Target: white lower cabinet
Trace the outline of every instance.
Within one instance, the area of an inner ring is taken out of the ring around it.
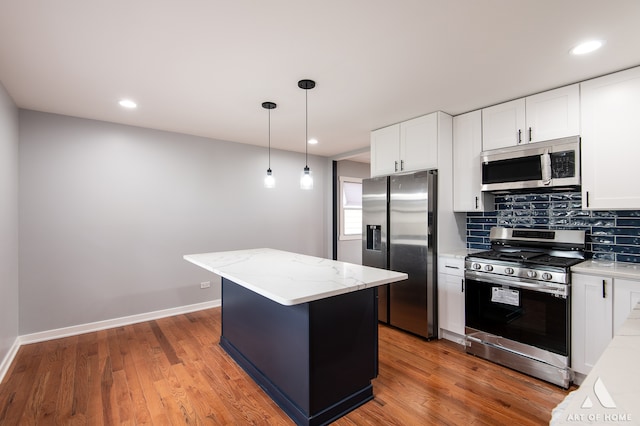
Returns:
[[[438,263],[438,319],[442,337],[461,343],[463,342],[465,318],[464,313],[464,308],[465,304],[464,297],[465,284],[464,279],[464,258],[458,257],[439,256]],[[453,335],[446,332],[454,333]]]
[[[613,326],[613,294],[612,289],[613,281],[612,277],[603,277],[577,274],[573,273],[572,278],[572,285],[571,302],[572,310],[571,321],[572,325],[571,342],[571,366],[573,371],[587,375],[612,338]]]
[[[623,279],[611,276],[603,276],[572,273],[572,311],[571,366],[573,371],[586,375],[591,369],[626,319],[635,305],[640,301],[640,280]]]

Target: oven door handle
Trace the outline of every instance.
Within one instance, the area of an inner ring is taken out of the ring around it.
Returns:
[[[526,282],[524,278],[504,277],[500,275],[492,274],[489,276],[482,272],[467,270],[465,273],[465,278],[482,282],[492,285],[505,285],[510,287],[521,288],[539,292],[557,295],[566,298],[569,292],[569,285],[546,283],[542,283],[531,280]],[[467,282],[467,286],[469,286],[469,282]]]

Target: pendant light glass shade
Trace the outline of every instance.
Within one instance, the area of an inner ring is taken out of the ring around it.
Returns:
[[[275,179],[272,174],[272,170],[270,168],[267,170],[267,174],[264,179],[264,184],[265,188],[274,188],[275,186]]]
[[[301,189],[308,190],[313,189],[313,178],[310,170],[308,166],[305,166],[301,175],[300,181],[300,185]]]
[[[298,82],[298,87],[305,90],[305,166],[302,173],[300,181],[300,185],[301,189],[306,190],[313,189],[313,178],[310,170],[308,166],[308,90],[315,87],[315,82],[312,80],[305,79]]]
[[[275,179],[273,175],[272,170],[270,166],[270,116],[271,110],[276,108],[276,104],[272,102],[263,102],[261,106],[269,111],[268,118],[268,152],[269,164],[266,175],[264,179],[264,184],[265,188],[275,188]]]

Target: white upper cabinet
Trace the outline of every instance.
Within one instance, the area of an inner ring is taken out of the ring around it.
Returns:
[[[578,83],[490,107],[482,109],[483,135],[483,150],[490,150],[514,146],[520,144],[537,142],[576,135],[580,135],[580,91]]]
[[[525,127],[525,101],[523,98],[482,109],[482,136],[483,150],[489,150],[513,146],[518,144],[524,142],[524,138],[523,131]]]
[[[371,177],[414,171],[438,168],[438,112],[436,112],[371,132]]]
[[[454,212],[485,211],[484,199],[489,194],[483,194],[481,190],[482,183],[480,154],[482,150],[482,112],[478,110],[453,117],[453,208]]]
[[[438,112],[426,115],[400,123],[400,149],[401,171],[413,171],[427,169],[434,169],[438,167]]]
[[[371,177],[385,175],[389,175],[394,173],[398,170],[400,162],[400,125],[396,124],[371,132]]]
[[[531,142],[537,142],[566,137],[580,135],[580,105],[579,84],[564,87],[530,96],[526,98],[526,141]]]
[[[581,110],[582,200],[584,209],[640,209],[640,186],[635,183],[634,174],[638,168],[640,156],[640,134],[637,130],[637,123],[640,118],[640,67],[638,67],[591,80],[581,83]]]

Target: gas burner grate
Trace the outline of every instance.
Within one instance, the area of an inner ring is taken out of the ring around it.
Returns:
[[[482,259],[491,261],[512,262],[518,265],[533,267],[538,266],[546,266],[563,268],[567,268],[583,261],[583,259],[577,258],[563,257],[550,255],[546,253],[527,251],[502,251],[490,250],[485,252],[473,253],[467,257],[471,259]]]

